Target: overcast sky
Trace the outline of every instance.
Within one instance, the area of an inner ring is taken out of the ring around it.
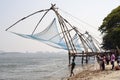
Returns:
[[[78,18],[78,19],[83,21],[87,23],[88,24],[93,25],[86,28],[86,26],[81,22],[82,27],[77,27],[81,30],[86,30],[90,31],[91,35],[95,35],[97,38],[101,38],[100,37],[99,31],[97,31],[98,27],[102,24],[102,21],[112,10],[120,5],[120,0],[0,0],[0,50],[7,51],[13,51],[26,52],[26,51],[30,52],[43,51],[43,52],[50,51],[50,52],[54,51],[54,52],[58,51],[62,51],[63,50],[56,49],[49,46],[40,42],[23,38],[10,33],[5,31],[5,29],[9,27],[11,25],[16,21],[23,17],[28,15],[34,12],[39,10],[44,9],[50,8],[51,4],[51,3],[56,4],[57,7],[64,11],[69,13],[73,16]],[[19,32],[23,31],[30,32],[33,27],[30,27],[30,25],[35,24],[35,19],[39,19],[39,16],[37,15],[35,16],[29,20],[23,23],[22,22],[23,26],[20,26],[19,24],[15,26],[16,27],[9,30],[13,31],[15,30]],[[40,29],[42,30],[43,28],[41,27]],[[54,16],[53,14],[52,16]],[[45,25],[44,23],[43,25]],[[31,22],[32,21],[34,22]],[[46,26],[47,28],[47,25]]]

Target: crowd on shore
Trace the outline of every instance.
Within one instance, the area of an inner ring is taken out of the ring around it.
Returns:
[[[116,78],[120,78],[119,74],[116,73],[120,73],[120,56],[117,52],[117,54],[113,52],[109,52],[111,53],[107,53],[103,54],[105,53],[97,55],[96,59],[97,57],[97,63],[98,65],[97,70],[94,70],[94,68],[89,69],[76,74],[74,76],[70,76],[67,80],[103,80],[103,79],[107,80],[105,79],[114,80],[120,80]],[[113,79],[110,79],[112,78],[108,76],[111,75],[112,75]],[[96,76],[101,77],[98,79],[96,77]],[[73,72],[73,71],[71,73],[75,74]],[[114,71],[118,70],[117,71],[117,72]]]
[[[100,68],[100,70],[105,70],[105,63],[107,65],[111,64],[112,66],[111,65],[111,70],[115,69],[116,70],[120,70],[120,55],[115,55],[115,53],[111,52],[113,53],[105,54],[97,55],[97,60],[99,64]],[[115,60],[117,63],[116,67],[115,65]]]

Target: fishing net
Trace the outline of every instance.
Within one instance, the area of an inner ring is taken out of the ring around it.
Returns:
[[[99,49],[98,49],[96,44],[91,35],[87,36],[83,35],[87,38],[85,39],[89,47],[89,49],[90,47],[92,51],[95,52],[99,51]]]
[[[64,40],[63,36],[61,36],[62,34],[62,32],[59,32],[58,27],[56,23],[56,19],[54,17],[54,19],[49,26],[42,31],[38,33],[30,35],[26,34],[22,34],[14,32],[11,32],[19,36],[30,39],[36,40],[44,43],[53,47],[61,49],[68,50],[67,46]],[[75,34],[72,39],[73,41],[74,46],[75,46],[78,51],[82,51],[83,49],[81,48],[83,48],[81,44],[80,46],[80,43],[78,41],[78,35]]]

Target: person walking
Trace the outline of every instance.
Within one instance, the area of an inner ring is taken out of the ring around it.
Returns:
[[[112,69],[111,70],[115,69],[114,68],[115,56],[113,52],[111,56],[111,61]]]
[[[74,77],[74,72],[73,71],[74,69],[76,64],[75,63],[73,58],[72,60],[71,67],[71,71],[70,78],[73,74]]]

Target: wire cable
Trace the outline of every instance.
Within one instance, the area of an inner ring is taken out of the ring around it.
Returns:
[[[59,8],[61,11],[65,13],[78,20],[83,23],[88,25],[95,29],[98,29],[96,27],[82,20],[81,20],[78,18],[67,12]]]

